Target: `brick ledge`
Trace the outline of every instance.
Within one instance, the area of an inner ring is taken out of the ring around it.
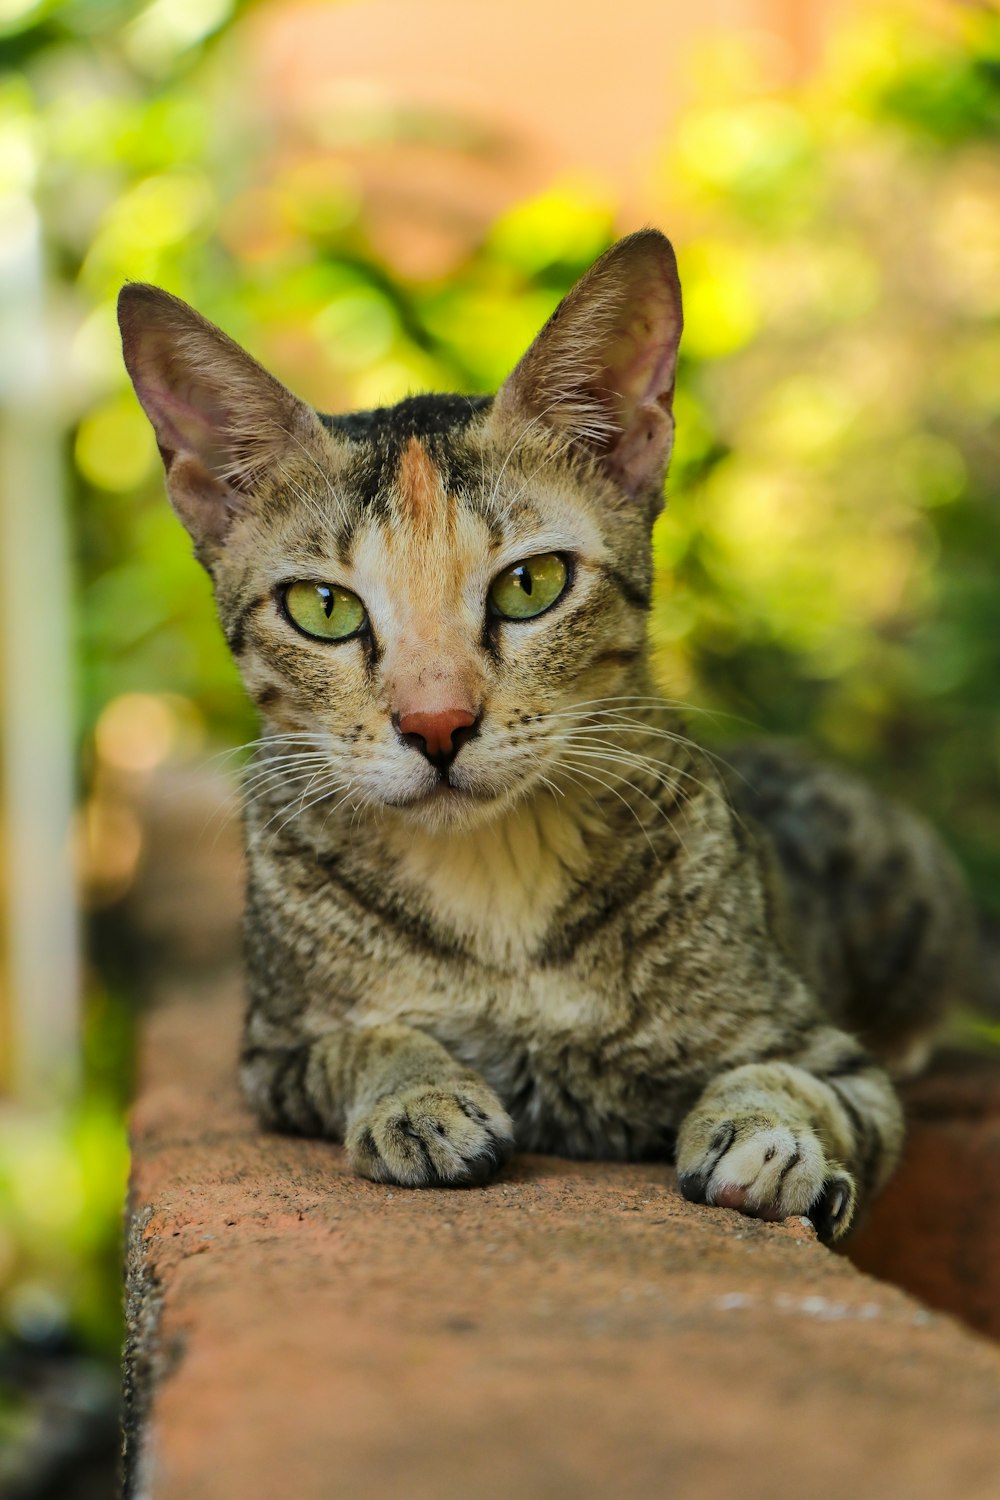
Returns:
[[[216,994],[175,996],[153,1013],[146,1027],[142,1085],[135,1109],[129,1382],[131,1424],[126,1495],[132,1500],[468,1500],[604,1500],[669,1494],[673,1500],[840,1500],[844,1493],[914,1500],[994,1500],[1000,1490],[1000,1350],[821,1248],[803,1221],[774,1226],[683,1203],[668,1169],[654,1165],[611,1166],[524,1156],[487,1189],[412,1193],[359,1182],[330,1144],[263,1135],[243,1110],[232,1080],[239,1012],[236,981]]]

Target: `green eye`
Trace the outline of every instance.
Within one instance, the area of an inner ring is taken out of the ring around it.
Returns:
[[[366,617],[364,606],[359,598],[345,589],[324,583],[297,581],[285,586],[283,597],[285,609],[296,626],[307,635],[324,640],[342,640],[357,633],[365,623]]]
[[[551,553],[530,558],[507,569],[494,580],[489,592],[489,600],[494,613],[503,618],[518,620],[531,618],[539,615],[555,603],[565,590],[568,580],[568,568],[565,560],[559,554]]]

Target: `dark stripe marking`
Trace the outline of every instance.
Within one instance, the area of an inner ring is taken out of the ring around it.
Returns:
[[[604,576],[609,579],[629,604],[636,608],[648,610],[651,604],[651,590],[638,586],[625,574],[610,564],[601,563],[597,565]]]
[[[570,961],[581,944],[589,939],[597,938],[602,928],[617,917],[633,903],[638,893],[648,885],[652,860],[657,859],[657,874],[681,852],[682,845],[677,841],[658,850],[655,856],[645,849],[636,866],[633,880],[622,879],[620,884],[610,883],[605,889],[601,901],[547,940],[545,950],[539,957],[539,962],[546,967],[554,967]]]
[[[790,1173],[799,1163],[802,1158],[797,1146],[795,1150],[780,1172],[777,1185],[779,1195],[784,1185],[786,1179]]]
[[[230,650],[234,656],[240,656],[245,646],[245,640],[246,628],[252,615],[264,605],[270,601],[270,594],[264,594],[256,597],[242,607],[237,616],[234,624],[226,631],[226,639]]]
[[[597,666],[606,664],[625,666],[629,665],[640,659],[643,653],[640,649],[610,649],[598,654],[593,660],[591,666]]]
[[[422,917],[410,913],[402,903],[396,904],[385,900],[384,887],[378,889],[374,882],[357,883],[351,880],[340,867],[339,856],[332,853],[319,856],[317,862],[324,874],[338,885],[355,903],[365,918],[378,917],[392,927],[415,946],[437,957],[448,958],[465,958],[469,956],[467,949],[457,942],[443,938],[431,924]]]
[[[393,1120],[392,1124],[397,1126],[401,1134],[407,1139],[413,1142],[422,1158],[429,1185],[440,1181],[439,1174],[435,1166],[427,1145],[408,1115],[405,1114],[397,1120]]]
[[[869,1133],[866,1122],[853,1102],[835,1080],[819,1078],[819,1082],[825,1081],[837,1099],[848,1118],[855,1137],[855,1144],[859,1149],[866,1143],[869,1137]]]
[[[306,1077],[311,1051],[311,1043],[288,1048],[247,1047],[243,1050],[241,1059],[245,1066],[263,1059],[271,1071],[263,1084],[268,1106],[278,1128],[294,1133],[317,1135],[323,1133],[323,1123],[307,1091]]]
[[[817,1070],[816,1076],[828,1081],[835,1079],[852,1076],[878,1066],[868,1052],[860,1051],[845,1056],[830,1067],[821,1071]]]
[[[835,1081],[827,1079],[828,1085],[837,1098],[849,1120],[855,1135],[855,1144],[860,1157],[859,1168],[863,1195],[867,1198],[873,1190],[877,1178],[881,1158],[886,1150],[877,1122],[873,1119],[862,1117],[857,1108]]]

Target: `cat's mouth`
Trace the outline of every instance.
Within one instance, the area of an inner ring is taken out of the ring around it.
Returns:
[[[470,820],[477,821],[483,817],[492,817],[506,805],[510,797],[510,788],[463,781],[457,782],[444,773],[431,785],[418,788],[407,794],[383,798],[383,806],[431,825],[447,826],[453,824],[467,826]]]
[[[493,800],[495,794],[487,791],[460,786],[443,777],[428,789],[417,792],[408,797],[387,801],[386,805],[402,809],[431,807],[436,804],[445,805],[454,802],[484,802]]]
[[[417,767],[409,765],[410,774],[392,783],[386,778],[376,790],[379,804],[408,820],[434,827],[463,827],[499,816],[533,790],[534,779],[527,765],[505,766],[460,763],[421,768],[424,774],[413,775]]]

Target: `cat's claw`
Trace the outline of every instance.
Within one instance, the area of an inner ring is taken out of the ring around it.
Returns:
[[[677,1157],[678,1183],[683,1196],[690,1201],[734,1209],[750,1216],[772,1221],[803,1214],[811,1219],[821,1240],[831,1244],[848,1230],[855,1210],[856,1190],[852,1176],[837,1164],[828,1162],[818,1138],[808,1125],[789,1126],[756,1113],[722,1119],[689,1117],[680,1131]]]
[[[438,1086],[415,1085],[386,1096],[350,1123],[345,1142],[353,1170],[374,1181],[412,1187],[457,1186],[479,1185],[491,1179],[509,1157],[513,1148],[513,1125],[498,1098],[487,1085],[476,1080]]]
[[[856,1189],[853,1177],[841,1170],[832,1173],[826,1180],[820,1193],[806,1211],[806,1215],[812,1222],[821,1241],[828,1244],[836,1241],[849,1229],[853,1220],[856,1204]]]

